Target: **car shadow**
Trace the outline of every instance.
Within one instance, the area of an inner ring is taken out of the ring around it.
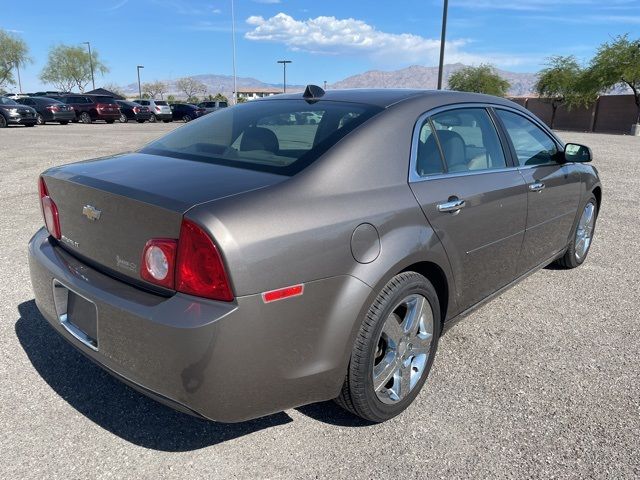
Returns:
[[[15,325],[16,334],[32,365],[53,390],[83,415],[105,429],[131,443],[151,449],[174,452],[194,450],[210,446],[272,427],[289,423],[293,419],[283,412],[247,422],[232,424],[224,424],[197,418],[176,411],[144,396],[112,377],[77,351],[55,332],[38,310],[33,299],[18,306],[20,316]]]
[[[332,401],[328,401],[297,407],[296,410],[300,413],[315,420],[331,425],[343,427],[366,427],[376,425],[376,423],[363,419],[352,414],[343,409]]]

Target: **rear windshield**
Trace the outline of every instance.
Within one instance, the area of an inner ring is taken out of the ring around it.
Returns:
[[[167,102],[165,101],[155,101],[156,106],[157,105],[166,106],[167,104]]]
[[[219,110],[170,133],[145,147],[142,152],[213,163],[286,175],[293,175],[309,165],[351,131],[383,109],[369,105],[324,101],[309,103],[303,100],[269,100],[250,102],[233,107]]]
[[[114,98],[106,96],[97,96],[95,98],[94,96],[96,104],[97,103],[110,104],[116,104]]]
[[[222,108],[226,108],[228,106],[227,102],[221,102],[223,101],[219,102],[219,107]]]

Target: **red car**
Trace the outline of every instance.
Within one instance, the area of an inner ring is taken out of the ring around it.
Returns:
[[[72,95],[61,96],[60,100],[70,106],[75,110],[77,121],[88,124],[98,120],[102,120],[110,124],[119,119],[121,115],[121,111],[114,98],[106,96],[97,95],[71,94]]]

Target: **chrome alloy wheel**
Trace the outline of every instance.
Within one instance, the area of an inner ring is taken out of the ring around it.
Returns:
[[[398,303],[386,320],[377,343],[372,374],[374,389],[378,399],[385,404],[392,404],[398,402],[407,396],[412,389],[418,384],[424,374],[433,338],[434,324],[433,313],[429,302],[424,296],[417,294],[411,294]]]
[[[592,238],[595,222],[595,214],[596,208],[593,202],[590,202],[586,204],[580,219],[576,230],[575,249],[576,260],[581,261],[585,256],[588,251]]]

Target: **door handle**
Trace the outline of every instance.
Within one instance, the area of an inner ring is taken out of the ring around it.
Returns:
[[[529,190],[531,191],[538,192],[544,189],[545,188],[545,184],[541,182],[537,182],[529,185]]]
[[[443,212],[458,213],[466,204],[465,200],[459,199],[456,197],[451,197],[447,202],[437,205],[438,211]]]

